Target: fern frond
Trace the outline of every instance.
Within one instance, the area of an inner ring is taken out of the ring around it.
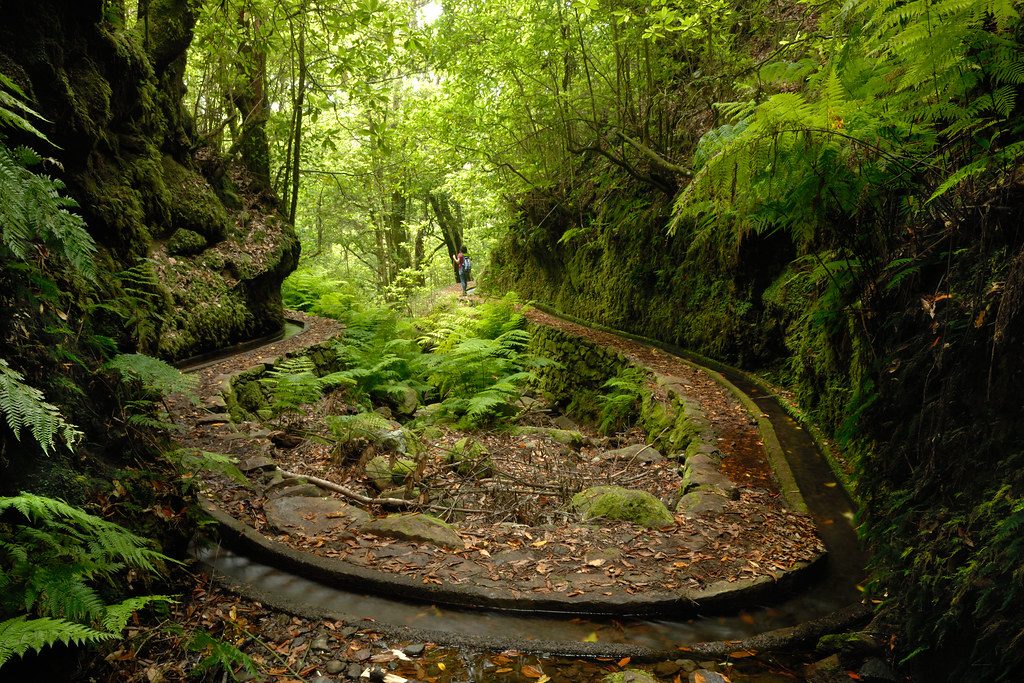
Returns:
[[[123,631],[132,615],[136,612],[154,604],[172,604],[176,602],[171,596],[161,595],[148,595],[126,599],[118,604],[106,606],[102,622],[104,629],[112,633],[119,633]]]
[[[185,374],[162,360],[144,354],[133,353],[129,354],[119,354],[106,363],[105,367],[118,371],[124,379],[138,381],[144,390],[154,392],[163,397],[179,394],[184,394],[195,402],[199,400],[194,393],[197,382],[195,376]]]
[[[70,451],[83,435],[75,426],[64,420],[56,406],[45,401],[42,392],[23,383],[24,377],[12,368],[4,359],[0,358],[0,410],[16,439],[20,439],[21,432],[25,429],[29,430],[46,454],[55,446],[55,437],[59,436]]]
[[[29,619],[25,615],[0,622],[0,666],[13,657],[22,655],[31,650],[37,652],[46,647],[59,643],[80,645],[95,644],[117,638],[116,634],[99,631],[89,627],[64,620],[45,617]]]

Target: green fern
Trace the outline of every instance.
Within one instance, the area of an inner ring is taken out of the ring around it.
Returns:
[[[601,434],[609,434],[624,430],[632,425],[639,416],[644,399],[651,394],[646,386],[651,376],[643,369],[630,367],[621,370],[603,385],[605,392],[597,396],[596,400],[599,408],[598,429]]]
[[[66,186],[60,181],[30,170],[42,162],[41,157],[27,147],[21,147],[11,150],[0,142],[0,222],[3,226],[0,236],[0,253],[6,251],[17,261],[27,261],[40,253],[33,244],[42,243],[53,254],[63,258],[80,275],[89,280],[95,279],[95,266],[96,244],[86,230],[84,221],[72,212],[78,204],[63,194]]]
[[[185,374],[162,360],[144,354],[132,353],[130,354],[120,354],[108,361],[105,367],[119,372],[125,381],[137,381],[144,391],[154,393],[162,397],[167,397],[177,394],[183,394],[194,401],[198,400],[194,392],[197,382],[195,376]]]
[[[202,653],[203,657],[194,669],[195,674],[202,674],[218,671],[233,672],[238,669],[242,669],[252,676],[256,676],[258,672],[254,661],[237,647],[231,643],[216,638],[208,632],[203,630],[198,630],[192,634],[187,646],[189,650]]]
[[[287,412],[299,412],[302,405],[314,403],[322,396],[323,386],[316,374],[315,365],[309,357],[300,356],[287,359],[279,363],[261,379],[260,383],[268,389],[271,395],[271,410],[276,414]]]
[[[82,437],[82,433],[73,425],[65,421],[56,407],[45,401],[42,392],[23,383],[24,377],[10,367],[4,359],[0,358],[0,410],[16,439],[20,439],[22,430],[30,431],[45,453],[49,453],[55,446],[55,439],[59,437],[67,448],[71,449]]]
[[[193,448],[183,448],[164,452],[163,457],[175,465],[178,470],[188,475],[201,471],[207,471],[217,473],[225,476],[239,484],[248,485],[249,481],[237,466],[235,459],[227,455],[204,451]]]
[[[0,126],[22,131],[49,142],[45,135],[33,126],[30,119],[44,120],[41,116],[26,104],[27,98],[23,90],[15,83],[2,73],[0,73]]]
[[[38,652],[47,647],[60,643],[67,645],[87,645],[97,644],[118,638],[118,634],[94,629],[84,625],[61,619],[45,617],[31,619],[24,615],[0,622],[0,668],[11,658],[20,656],[31,650]]]
[[[150,542],[120,527],[58,500],[24,493],[18,496],[0,498],[0,558],[0,615],[16,615],[0,625],[0,665],[9,657],[59,642],[94,643],[116,637],[132,612],[154,603],[171,601],[167,596],[135,597],[110,606],[103,600],[95,583],[113,585],[126,569],[146,575],[158,573],[169,558],[150,548]],[[42,619],[28,619],[29,614],[39,615]]]

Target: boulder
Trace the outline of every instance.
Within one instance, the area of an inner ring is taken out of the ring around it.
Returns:
[[[359,526],[370,520],[370,516],[363,510],[333,498],[293,497],[283,497],[266,502],[263,508],[269,524],[280,531],[291,533],[298,532],[308,536],[314,536],[352,526]]]
[[[445,462],[454,466],[459,474],[466,477],[483,478],[492,476],[494,472],[494,465],[489,453],[483,445],[477,441],[466,436],[454,443],[445,458]]]
[[[652,446],[645,444],[634,444],[622,448],[606,451],[597,456],[600,460],[609,461],[619,461],[646,464],[665,460],[664,456],[656,449]]]
[[[533,436],[546,437],[556,442],[570,446],[574,448],[579,448],[589,443],[589,439],[581,433],[577,431],[550,428],[526,426],[514,427],[512,431],[514,436]]]
[[[693,518],[705,514],[711,514],[720,512],[726,508],[729,499],[717,492],[697,489],[683,495],[676,506],[676,512],[684,515],[688,518]]]
[[[392,406],[398,415],[407,416],[412,416],[416,411],[419,404],[419,395],[416,390],[410,387],[403,387],[396,396],[391,397]]]
[[[585,520],[600,518],[625,521],[650,528],[656,528],[673,525],[676,520],[660,500],[649,493],[616,486],[597,486],[585,490],[572,497],[572,507],[582,513]]]
[[[167,250],[170,255],[175,256],[188,256],[197,254],[203,251],[207,246],[207,238],[191,229],[179,228],[172,235],[167,243]]]
[[[372,521],[362,527],[363,531],[379,536],[425,543],[446,548],[463,548],[463,543],[460,536],[450,525],[435,517],[420,513],[396,514]]]
[[[414,412],[414,417],[418,424],[422,424],[429,425],[434,423],[440,421],[444,414],[444,406],[440,403],[432,403],[418,407]]]
[[[365,465],[365,473],[379,490],[384,490],[394,486],[404,484],[415,471],[417,462],[411,460],[396,458],[393,463],[390,458],[383,456],[376,456]]]

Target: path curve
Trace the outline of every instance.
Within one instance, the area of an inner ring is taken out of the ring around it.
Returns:
[[[750,602],[765,599],[768,595],[806,578],[811,565],[803,565],[795,571],[773,579],[765,577],[740,585],[709,586],[706,590],[667,599],[663,596],[657,599],[629,596],[621,600],[584,604],[549,598],[524,602],[520,595],[501,595],[491,591],[474,595],[473,591],[438,591],[435,586],[424,587],[405,581],[396,581],[393,574],[349,567],[296,552],[283,544],[272,541],[226,514],[209,500],[206,505],[225,533],[225,539],[237,547],[272,559],[275,564],[304,575],[328,580],[335,584],[359,590],[368,588],[396,592],[404,597],[432,602],[445,602],[462,605],[483,605],[496,608],[542,610],[562,613],[629,614],[652,611],[676,613],[687,607],[691,613],[698,603],[709,609],[730,610]],[[340,330],[334,322],[307,316],[299,316],[305,319],[306,329],[301,340],[294,336],[288,344],[273,343],[244,352],[255,362],[269,362],[285,351],[292,351],[322,341]],[[764,413],[759,409],[753,414],[762,424],[762,431],[771,434],[770,442],[778,443]],[[215,369],[204,378],[219,386],[226,378]],[[731,391],[746,399],[745,406],[759,408],[744,393],[726,380]],[[261,599],[267,602],[268,596],[264,594]],[[781,454],[781,444],[776,450]],[[275,605],[286,610],[285,605]]]

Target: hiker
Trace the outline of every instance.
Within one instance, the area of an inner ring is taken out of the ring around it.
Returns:
[[[462,289],[462,294],[464,297],[467,293],[467,284],[471,277],[471,270],[472,264],[466,247],[462,246],[456,255],[452,256]]]

